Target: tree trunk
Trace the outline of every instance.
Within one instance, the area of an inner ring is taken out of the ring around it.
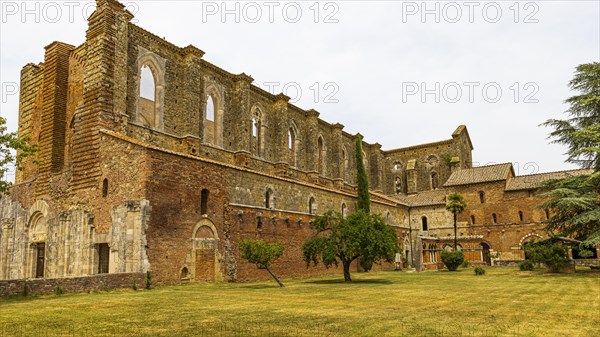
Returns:
[[[350,267],[351,261],[344,261],[346,260],[342,261],[343,265],[344,278],[345,282],[351,282],[352,280],[350,274]]]
[[[273,274],[269,268],[265,268],[274,279],[279,285],[281,287],[285,287],[283,283],[281,282],[277,276]]]
[[[454,251],[457,251],[457,216],[456,212],[457,211],[453,212],[454,224]]]

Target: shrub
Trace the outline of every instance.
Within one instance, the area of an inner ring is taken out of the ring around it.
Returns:
[[[139,290],[138,289],[137,285],[135,280],[133,280],[132,289],[135,291]]]
[[[442,251],[441,257],[442,261],[449,271],[455,271],[464,261],[464,255],[461,251],[457,251],[449,252],[444,251],[443,253]]]
[[[479,276],[481,275],[485,275],[486,272],[484,268],[480,267],[476,267],[475,269],[474,267],[474,271],[475,275]]]
[[[470,263],[468,260],[465,260],[461,265],[461,267],[465,268],[469,267]]]
[[[543,263],[552,273],[560,272],[560,270],[569,264],[570,260],[566,248],[557,242],[549,242],[539,242],[525,245],[524,249],[531,262],[538,263]]]
[[[152,286],[151,279],[151,272],[149,271],[146,272],[145,284],[145,288],[149,290],[150,288],[151,290],[151,284]]]
[[[55,288],[55,294],[58,295],[62,295],[64,292],[63,288],[59,285],[58,284]]]
[[[580,257],[585,259],[593,257],[594,253],[592,251],[588,250],[580,250],[578,254],[579,254]]]
[[[528,261],[524,261],[519,264],[519,269],[522,271],[531,271],[534,269],[534,265],[532,262]]]

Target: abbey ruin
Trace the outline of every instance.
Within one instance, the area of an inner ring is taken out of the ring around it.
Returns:
[[[152,272],[156,285],[193,281],[246,281],[269,277],[239,257],[238,242],[244,238],[259,238],[284,242],[286,250],[274,267],[283,278],[327,272],[322,268],[306,268],[301,251],[302,243],[314,233],[310,218],[331,209],[346,215],[356,209],[355,136],[344,131],[344,126],[323,121],[316,110],[306,110],[289,103],[289,97],[269,93],[254,85],[251,75],[230,73],[203,59],[204,52],[192,45],[180,48],[131,23],[133,15],[115,0],[97,0],[97,9],[89,18],[85,44],[75,46],[56,41],[46,46],[44,63],[27,65],[22,69],[18,132],[39,145],[35,156],[27,159],[10,192],[0,200],[0,279],[57,278],[104,274]],[[536,207],[540,202],[536,189],[544,179],[587,173],[583,170],[516,176],[511,163],[472,168],[472,145],[466,126],[458,126],[444,141],[384,151],[380,144],[362,143],[371,191],[372,211],[380,214],[396,229],[401,246],[397,248],[407,262],[428,269],[442,268],[439,255],[453,240],[452,216],[444,207],[448,193],[461,193],[469,206],[459,217],[459,243],[471,264],[490,264],[492,257],[502,260],[523,260],[522,243],[546,235],[542,222],[550,214]],[[154,84],[152,97],[141,96],[143,73],[150,74]]]

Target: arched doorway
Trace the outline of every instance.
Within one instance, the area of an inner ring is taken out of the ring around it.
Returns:
[[[481,254],[481,260],[487,265],[491,265],[490,251],[490,247],[487,243],[483,242],[481,244],[480,242]]]
[[[47,254],[48,246],[47,242],[48,236],[48,220],[49,208],[47,204],[44,200],[38,200],[30,207],[28,214],[29,219],[26,226],[27,235],[26,262],[26,266],[24,270],[21,274],[23,278],[29,278],[33,277],[38,278],[49,277],[48,268],[48,256],[52,254]]]
[[[218,267],[216,257],[218,246],[218,238],[216,228],[210,220],[206,219],[202,219],[195,227],[192,234],[192,258],[194,259],[193,268],[193,279],[196,281],[215,281]]]

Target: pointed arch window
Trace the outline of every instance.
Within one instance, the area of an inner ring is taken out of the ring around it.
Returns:
[[[265,193],[265,208],[269,209],[273,209],[275,207],[274,202],[274,194],[272,190],[273,189],[268,188]]]
[[[294,125],[293,125],[289,127],[288,132],[288,148],[289,154],[288,158],[289,160],[289,164],[294,167],[298,166],[297,165],[297,161],[298,139],[298,134]]]
[[[325,162],[324,164],[325,158],[325,150],[324,141],[322,137],[319,137],[317,143],[317,170],[320,174],[324,174],[324,168]]]
[[[263,120],[263,115],[261,109],[257,106],[252,108],[251,130],[250,149],[251,153],[258,157],[263,157],[264,153],[264,143]]]
[[[211,84],[206,91],[206,96],[204,96],[202,116],[203,116],[202,124],[203,134],[203,142],[207,144],[219,147],[223,147],[223,126],[224,122],[223,97],[218,88]]]
[[[434,190],[438,188],[439,186],[439,182],[438,175],[436,172],[432,172],[430,176],[431,184],[431,188]]]
[[[314,197],[310,197],[308,205],[309,210],[309,214],[314,215],[316,214],[317,210],[317,206],[316,201]]]
[[[163,130],[163,113],[165,85],[165,59],[147,50],[142,47],[138,47],[138,57],[135,65],[137,72],[137,77],[134,82],[136,86],[135,91],[135,113],[132,120],[143,126],[159,130]]]

